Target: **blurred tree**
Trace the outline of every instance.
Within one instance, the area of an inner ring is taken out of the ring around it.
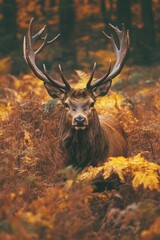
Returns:
[[[143,39],[145,44],[152,46],[156,45],[155,44],[155,40],[154,23],[154,17],[152,7],[152,0],[141,0],[142,8],[142,15],[144,27],[143,26],[144,32],[144,39]]]
[[[40,4],[42,15],[45,16],[46,15],[45,10],[45,0],[40,0]]]
[[[61,36],[60,40],[61,44],[61,48],[63,52],[63,60],[65,63],[68,59],[69,60],[71,61],[71,57],[72,55],[72,66],[75,66],[76,60],[76,50],[75,45],[73,39],[74,41],[75,23],[74,2],[73,0],[72,0],[60,0],[59,10],[59,14],[60,20],[59,25]],[[64,58],[65,56],[66,58],[65,60]]]
[[[105,0],[101,0],[101,6],[100,4],[101,11],[103,18],[103,20],[105,23],[108,22],[107,17],[107,11],[105,2],[107,2]]]
[[[1,26],[1,31],[0,29],[1,34],[0,45],[0,49],[3,54],[7,54],[16,49],[18,40],[17,39],[17,21],[16,23],[17,11],[16,0],[4,0],[3,4],[1,8],[2,17]]]
[[[113,13],[113,4],[112,0],[106,1],[108,0],[101,0],[100,5],[101,11],[103,18],[105,24],[107,24],[111,21],[111,17]],[[107,6],[106,8],[106,4],[107,2]]]
[[[118,24],[124,23],[126,27],[126,28],[130,30],[131,28],[131,11],[130,2],[131,4],[130,0],[123,0],[123,2],[122,4],[122,0],[117,0],[117,12],[118,20]]]
[[[72,35],[73,35],[74,29],[74,24],[75,16],[74,11],[73,0],[60,0],[59,12],[60,18],[60,33],[62,33],[61,40],[62,42],[67,43],[69,42]]]
[[[54,6],[55,4],[55,0],[50,0],[50,6]]]

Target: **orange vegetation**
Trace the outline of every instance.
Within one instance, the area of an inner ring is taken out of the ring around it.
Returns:
[[[64,162],[65,157],[59,146],[58,129],[59,114],[60,108],[54,100],[49,100],[41,82],[36,80],[32,75],[25,75],[19,78],[9,75],[1,75],[0,122],[0,146],[1,150],[0,171],[0,239],[7,239],[11,240],[22,239],[115,239],[158,239],[160,235],[159,229],[160,197],[160,181],[159,177],[160,171],[160,144],[159,140],[160,128],[160,99],[159,95],[160,85],[151,78],[149,83],[141,81],[136,86],[132,83],[135,78],[135,68],[126,68],[122,76],[123,92],[112,92],[107,96],[98,101],[96,107],[101,114],[109,112],[115,115],[123,125],[127,136],[128,148],[128,158],[111,158],[102,165],[85,169],[80,173],[76,172],[71,166],[65,167]],[[76,71],[83,85],[87,74]],[[156,76],[158,68],[152,68],[153,75]],[[141,68],[141,72],[145,75],[145,69]]]

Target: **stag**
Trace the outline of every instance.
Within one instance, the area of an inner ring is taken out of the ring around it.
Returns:
[[[34,19],[31,19],[26,35],[24,38],[23,51],[25,60],[35,75],[44,82],[44,85],[49,95],[53,98],[59,99],[63,107],[61,114],[59,128],[59,134],[62,148],[66,154],[66,163],[75,167],[81,169],[89,165],[95,166],[104,161],[109,157],[124,156],[126,155],[126,143],[123,130],[119,122],[114,118],[108,115],[98,116],[97,112],[94,106],[97,98],[106,95],[111,87],[112,79],[116,77],[121,71],[124,65],[129,52],[130,44],[129,34],[122,23],[122,30],[110,24],[109,25],[116,35],[119,43],[117,45],[113,36],[103,32],[106,38],[111,42],[116,58],[115,66],[111,67],[111,62],[110,60],[107,72],[100,78],[93,81],[94,74],[96,66],[95,62],[89,80],[84,89],[76,89],[72,88],[66,79],[62,70],[61,65],[59,65],[59,71],[62,81],[55,80],[49,73],[44,63],[42,71],[36,64],[36,56],[41,52],[43,48],[52,43],[61,35],[59,34],[51,40],[48,40],[48,34],[46,30],[46,25],[33,36],[31,32]],[[42,41],[40,46],[36,51],[34,46],[37,41]]]

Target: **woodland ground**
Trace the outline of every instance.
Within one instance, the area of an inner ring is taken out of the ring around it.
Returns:
[[[64,163],[65,157],[59,146],[58,132],[59,108],[55,101],[49,99],[41,82],[32,75],[23,75],[18,78],[5,74],[0,76],[1,85],[0,90],[0,147],[1,151],[0,158],[0,239],[10,240],[67,239],[84,239],[133,240],[137,239],[154,240],[160,239],[160,135],[160,65],[148,68],[135,66],[125,68],[123,72],[116,80],[110,94],[97,102],[96,108],[100,114],[115,114],[125,129],[128,145],[128,158],[111,158],[104,164],[96,168],[89,167],[79,174],[70,167],[65,168]],[[101,191],[95,191],[93,181],[98,178],[105,179],[107,187]],[[76,87],[84,85],[87,74],[77,70]]]

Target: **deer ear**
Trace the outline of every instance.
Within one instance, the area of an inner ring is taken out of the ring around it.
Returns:
[[[59,89],[54,87],[54,86],[49,85],[51,84],[44,83],[45,88],[46,88],[49,95],[53,98],[57,98],[61,100],[64,98],[65,94],[64,90],[63,90],[59,88]]]
[[[105,96],[108,92],[111,86],[112,80],[108,80],[107,83],[102,84],[94,89],[93,88],[93,93],[96,98],[100,96]]]

